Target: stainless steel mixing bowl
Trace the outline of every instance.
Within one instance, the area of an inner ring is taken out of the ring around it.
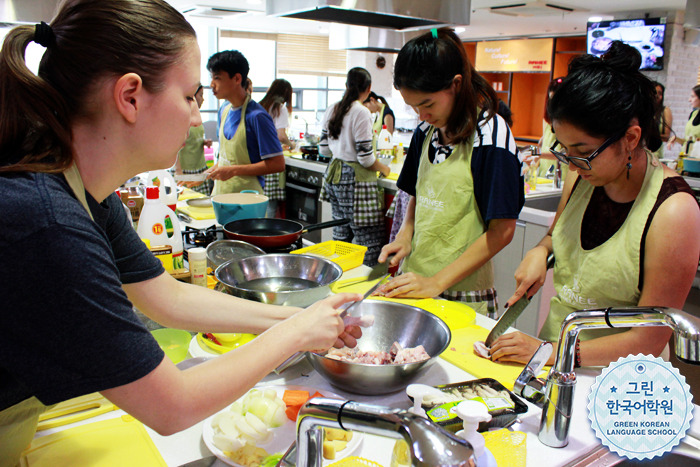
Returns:
[[[388,365],[378,365],[351,363],[328,358],[321,354],[309,352],[307,356],[313,367],[334,386],[345,391],[358,394],[373,395],[385,394],[402,390],[426,370],[447,347],[451,339],[451,333],[444,321],[423,309],[395,302],[368,299],[352,308],[349,314],[353,316],[373,315],[374,325],[363,329],[363,336],[357,341],[359,350],[388,351],[395,341],[405,347],[415,347],[422,344],[431,358],[422,362]]]
[[[269,304],[306,307],[330,294],[330,285],[341,277],[343,271],[341,267],[332,261],[316,256],[292,254],[269,254],[228,261],[215,270],[216,279],[231,293],[236,296]]]

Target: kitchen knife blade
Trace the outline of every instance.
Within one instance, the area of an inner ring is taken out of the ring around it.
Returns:
[[[523,296],[505,311],[488,335],[485,341],[485,345],[490,348],[493,342],[499,337],[513,324],[530,302],[527,296]]]
[[[370,296],[382,285],[386,278],[387,278],[391,275],[387,273],[379,279],[375,285],[374,285],[365,293],[361,299],[351,304],[340,313],[340,319],[344,318],[348,313],[351,308],[360,303]]]
[[[384,263],[378,263],[374,266],[369,274],[368,273],[367,281],[373,281],[379,278],[388,274],[389,265],[391,260],[393,259],[394,255],[388,256]]]

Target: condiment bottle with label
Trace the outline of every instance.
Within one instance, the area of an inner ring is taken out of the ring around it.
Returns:
[[[172,249],[173,260],[171,269],[166,266],[166,270],[171,271],[184,268],[183,247],[182,236],[179,222],[174,211],[160,201],[159,191],[158,187],[146,187],[146,200],[142,209],[138,223],[137,232],[142,239],[149,239],[152,248],[162,245],[170,245]],[[173,234],[169,234],[170,227]]]
[[[207,262],[206,249],[202,247],[196,247],[188,249],[188,258],[191,284],[207,287]]]
[[[380,155],[387,156],[393,156],[393,145],[391,141],[391,134],[388,130],[386,125],[382,125],[382,128],[378,136],[377,145],[377,149]]]

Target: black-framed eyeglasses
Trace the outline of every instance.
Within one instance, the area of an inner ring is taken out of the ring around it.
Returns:
[[[606,140],[594,151],[588,157],[576,157],[568,156],[566,148],[563,148],[560,152],[554,148],[562,145],[557,139],[550,149],[550,152],[561,162],[568,165],[570,163],[583,170],[591,170],[590,162],[611,145],[621,139],[626,133],[627,129],[626,129],[612,136]]]

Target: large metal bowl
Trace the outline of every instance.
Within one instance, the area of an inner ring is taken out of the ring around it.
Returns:
[[[374,315],[374,324],[363,330],[363,336],[357,341],[359,350],[388,351],[394,342],[398,342],[404,347],[415,347],[422,344],[431,358],[421,362],[403,364],[379,365],[352,363],[328,358],[321,354],[308,352],[307,357],[314,368],[335,387],[348,392],[366,395],[379,395],[398,391],[403,389],[425,371],[448,346],[451,339],[451,333],[444,321],[432,314],[419,308],[399,303],[379,300],[365,300],[350,310],[349,316]]]
[[[232,260],[221,265],[215,271],[216,278],[232,294],[239,297],[269,304],[305,307],[329,295],[330,285],[341,277],[343,271],[341,267],[332,261],[316,256],[292,254],[269,254]]]

